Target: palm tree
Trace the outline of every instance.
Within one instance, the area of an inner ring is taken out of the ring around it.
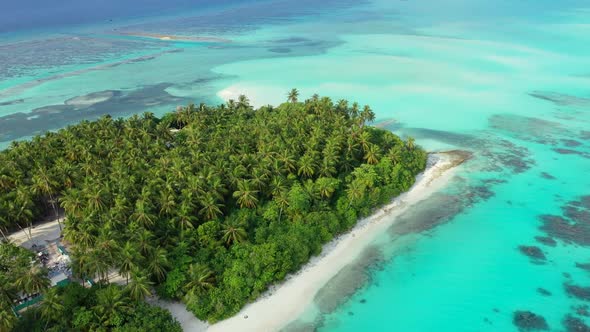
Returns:
[[[64,306],[60,297],[57,292],[58,290],[57,288],[53,288],[44,294],[43,300],[41,306],[41,314],[43,318],[47,321],[45,328],[46,331],[50,322],[55,320],[62,316],[62,311],[64,310]]]
[[[50,177],[45,169],[38,166],[37,174],[33,175],[32,180],[33,184],[33,192],[37,194],[45,196],[49,198],[49,203],[50,203],[55,214],[55,217],[58,222],[59,229],[62,230],[62,227],[58,211],[56,204],[57,202],[54,196],[54,191],[57,186],[55,182],[50,179]]]
[[[9,202],[9,206],[12,211],[13,218],[16,220],[16,224],[20,227],[21,223],[28,227],[28,235],[27,235],[30,240],[32,239],[32,223],[34,214],[33,213],[34,203],[32,199],[31,194],[28,188],[24,186],[17,186],[15,193],[15,198],[13,202]]]
[[[166,270],[169,266],[169,262],[166,254],[166,250],[159,247],[153,250],[152,249],[152,253],[148,258],[147,271],[158,281],[164,280],[166,274]]]
[[[368,147],[365,153],[364,159],[366,160],[368,164],[377,164],[379,160],[380,151],[379,147],[375,144],[371,143]]]
[[[187,274],[189,282],[184,286],[185,291],[190,294],[199,294],[209,289],[213,288],[214,282],[214,274],[207,266],[199,264],[190,264]]]
[[[128,309],[129,309],[128,300],[124,293],[115,285],[110,285],[105,288],[97,291],[97,304],[92,309],[103,325],[106,327],[113,325],[113,319],[119,317],[119,313]]]
[[[363,130],[360,135],[359,138],[359,142],[363,150],[363,152],[366,152],[368,149],[371,143],[371,135],[369,131],[365,130]]]
[[[402,155],[402,151],[400,150],[399,145],[397,146],[395,146],[388,151],[387,157],[391,160],[394,165],[398,164],[401,160]]]
[[[128,283],[127,288],[130,296],[133,300],[138,301],[145,299],[147,296],[151,295],[151,287],[153,284],[148,278],[147,276],[136,271],[135,273],[132,273],[132,279],[131,283]]]
[[[408,138],[406,142],[406,148],[411,151],[412,150],[415,148],[415,139],[412,137],[408,137]]]
[[[296,168],[296,162],[294,157],[287,150],[283,150],[283,151],[278,157],[279,160],[282,164],[285,172],[290,172],[295,170]]]
[[[281,193],[282,192],[287,190],[286,181],[282,176],[274,176],[272,179],[270,186],[271,190],[271,195],[275,196]]]
[[[349,110],[350,112],[350,116],[352,119],[356,119],[358,117],[359,113],[359,104],[356,102],[354,102],[351,109]]]
[[[69,218],[69,223],[66,227],[63,232],[64,238],[69,242],[78,246],[82,249],[91,248],[96,243],[97,239],[95,232],[97,228],[91,219],[87,218],[83,221],[74,226],[74,218]]]
[[[374,113],[369,106],[365,105],[361,114],[360,118],[362,119],[363,124],[363,126],[365,122],[373,122],[375,119],[375,115]]]
[[[79,216],[83,209],[83,201],[82,196],[80,191],[76,189],[70,189],[66,191],[62,195],[59,200],[67,215],[72,216]]]
[[[353,201],[357,201],[363,198],[364,190],[365,189],[363,185],[358,181],[352,181],[349,185],[347,190],[346,191],[349,201],[349,206]]]
[[[147,257],[148,253],[152,250],[153,246],[152,244],[154,241],[154,237],[152,233],[148,230],[144,229],[145,230],[140,231],[137,233],[135,233],[134,240],[140,253],[145,257]]]
[[[172,140],[173,136],[170,130],[170,124],[165,122],[161,122],[156,125],[156,130],[157,138],[158,140],[162,140],[165,142]]]
[[[343,99],[342,99],[337,102],[336,109],[340,111],[346,111],[348,108],[348,101]]]
[[[321,197],[325,198],[329,198],[332,196],[336,189],[337,183],[338,185],[338,180],[337,180],[333,178],[328,178],[322,177],[324,178],[319,178],[316,182],[319,192]]]
[[[70,264],[74,275],[82,279],[82,284],[84,284],[84,280],[89,277],[93,277],[90,264],[91,259],[89,251],[82,251],[78,248],[74,248],[72,255],[72,261]]]
[[[252,173],[252,177],[250,181],[252,185],[256,188],[261,191],[265,188],[267,179],[268,178],[267,169],[255,168]]]
[[[243,227],[243,223],[237,223],[226,222],[223,223],[222,236],[222,240],[228,245],[235,243],[239,243],[244,241],[247,237],[247,233]]]
[[[223,214],[221,209],[224,205],[220,203],[216,202],[216,201],[210,193],[206,193],[206,194],[201,196],[200,204],[204,207],[198,212],[208,220],[212,220],[215,219]]]
[[[182,202],[176,216],[172,220],[173,224],[179,229],[181,241],[183,238],[186,230],[194,227],[193,222],[197,219],[193,216],[192,209],[190,203]]]
[[[0,302],[0,331],[11,331],[13,326],[17,322],[17,318],[14,313],[9,303]]]
[[[236,104],[235,100],[231,99],[230,98],[227,102],[227,105],[228,109],[233,110],[235,110],[236,106]]]
[[[279,212],[278,221],[280,222],[282,214],[283,211],[289,207],[289,202],[288,197],[286,191],[281,191],[281,192],[274,196],[274,200],[277,204],[279,208]]]
[[[177,121],[181,128],[189,124],[192,120],[196,112],[195,107],[195,105],[191,103],[186,107],[179,107],[178,106],[176,115]]]
[[[309,155],[305,154],[299,161],[299,166],[298,175],[302,175],[309,178],[313,176],[315,172],[315,164],[313,158]]]
[[[103,212],[106,208],[104,191],[101,186],[89,186],[85,188],[89,189],[86,194],[88,207],[91,212]]]
[[[117,259],[118,255],[121,251],[119,244],[116,240],[116,235],[112,232],[104,230],[100,235],[96,242],[95,246],[95,250],[99,252],[102,257],[106,258],[108,263],[113,264]]]
[[[88,258],[87,269],[88,273],[93,279],[97,276],[102,281],[109,282],[109,272],[111,267],[112,261],[108,255],[108,253],[104,253],[99,250],[91,250]]]
[[[126,277],[126,284],[129,284],[129,279],[130,273],[136,266],[135,261],[139,255],[137,248],[129,241],[127,241],[122,249],[118,259],[119,267],[119,275]]]
[[[237,107],[240,108],[248,109],[250,107],[249,100],[246,96],[242,94],[242,95],[239,96],[238,99]]]
[[[288,94],[288,101],[292,103],[296,103],[298,102],[299,92],[297,89],[293,88]]]
[[[161,195],[160,202],[160,216],[170,216],[173,212],[174,211],[176,206],[176,202],[173,194],[171,193],[164,193]]]
[[[32,262],[30,266],[24,270],[24,271],[15,281],[15,286],[20,290],[28,294],[38,294],[49,288],[51,284],[51,282],[47,276],[47,270],[36,263]]]
[[[0,215],[0,233],[2,236],[4,241],[7,242],[9,241],[8,237],[6,236],[7,230],[7,226],[11,225],[10,224],[7,218],[7,217]],[[0,206],[0,210],[2,209]]]
[[[12,188],[14,184],[14,181],[9,175],[5,174],[0,174],[0,190],[7,190]]]
[[[141,198],[136,201],[136,205],[135,212],[131,215],[131,219],[132,219],[140,225],[145,228],[151,228],[155,223],[155,216],[149,212],[149,208],[145,205],[150,204],[141,199]]]
[[[256,208],[258,201],[256,195],[259,191],[251,189],[251,184],[249,180],[238,181],[238,190],[233,193],[233,198],[237,198],[237,202],[241,208]]]

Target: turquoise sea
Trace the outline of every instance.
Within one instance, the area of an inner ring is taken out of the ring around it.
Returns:
[[[275,104],[286,100],[286,92],[296,86],[306,98],[316,93],[372,105],[379,124],[403,136],[414,136],[419,144],[432,151],[459,149],[473,151],[473,158],[462,167],[446,188],[415,206],[346,267],[316,297],[304,314],[286,327],[287,331],[514,331],[533,325],[551,331],[590,331],[590,2],[578,0],[529,0],[351,1],[272,0],[208,2],[171,1],[163,7],[153,0],[138,13],[136,1],[119,1],[120,11],[95,9],[85,20],[56,19],[65,12],[55,11],[45,25],[0,24],[0,148],[11,142],[99,115],[127,116],[148,111],[161,114],[189,102],[220,103],[245,92],[255,105]],[[132,36],[146,33],[224,38],[222,42],[169,41]],[[69,11],[89,12],[80,4]],[[27,14],[15,6],[14,13]]]

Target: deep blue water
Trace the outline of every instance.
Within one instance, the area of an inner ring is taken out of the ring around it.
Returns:
[[[150,16],[157,16],[175,13],[182,10],[193,10],[201,8],[208,8],[249,2],[245,0],[169,0],[165,1],[157,0],[102,0],[98,1],[62,0],[55,1],[37,0],[4,0],[0,6],[0,33],[24,30],[38,30],[56,28],[64,28],[72,25],[106,23],[111,23],[115,21],[127,20],[131,18]]]

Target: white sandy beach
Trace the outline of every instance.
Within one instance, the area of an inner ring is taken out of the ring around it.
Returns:
[[[8,235],[8,237],[13,244],[22,246],[29,249],[34,245],[41,246],[45,246],[49,243],[54,242],[60,238],[60,232],[59,225],[57,220],[50,221],[35,225],[31,230],[32,240],[28,238],[29,229],[25,227],[24,231],[20,230]],[[64,219],[63,216],[60,220],[63,226]]]
[[[270,289],[265,295],[255,302],[248,305],[239,313],[233,317],[210,326],[187,314],[186,309],[182,306],[166,303],[159,304],[171,310],[173,314],[179,321],[185,331],[229,332],[242,331],[278,331],[300,315],[313,300],[316,293],[335,275],[344,267],[355,259],[368,244],[395,222],[397,217],[413,205],[423,200],[444,186],[452,176],[456,165],[462,161],[460,157],[451,153],[438,153],[430,156],[429,167],[423,174],[419,175],[415,184],[408,192],[400,196],[370,217],[360,221],[352,231],[336,239],[324,246],[322,254],[314,258],[298,273],[290,277],[283,283]]]

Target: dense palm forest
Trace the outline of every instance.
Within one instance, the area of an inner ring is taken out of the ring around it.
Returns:
[[[289,101],[275,108],[268,105],[254,111],[245,96],[217,107],[188,105],[160,118],[149,113],[124,119],[105,117],[93,122],[86,121],[26,142],[19,142],[0,154],[0,218],[2,231],[27,228],[34,221],[63,209],[67,217],[63,231],[65,241],[71,245],[74,273],[79,276],[108,281],[108,271],[116,270],[134,287],[141,289],[153,286],[161,297],[182,300],[197,317],[213,322],[235,314],[246,303],[256,298],[273,283],[281,280],[321,251],[323,244],[352,227],[356,221],[409,188],[426,164],[426,153],[409,139],[405,142],[390,132],[368,126],[375,116],[370,108],[316,96],[300,103],[295,89],[289,96]]]
[[[50,288],[51,283],[47,275],[47,271],[36,259],[31,251],[13,244],[0,242],[0,331],[30,332],[37,331],[115,331],[138,332],[149,331],[178,332],[182,331],[179,323],[175,321],[167,310],[149,305],[142,301],[143,297],[149,293],[149,289],[139,288],[137,284],[131,284],[124,288],[116,285],[110,286],[99,284],[87,289],[76,283],[71,283],[65,286]],[[42,294],[39,306],[32,306],[22,313],[23,317],[19,321],[11,308],[14,299],[19,298],[18,294]]]

